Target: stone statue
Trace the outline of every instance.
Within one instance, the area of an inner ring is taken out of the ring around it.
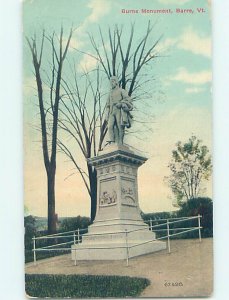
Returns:
[[[108,98],[106,107],[107,111],[107,116],[106,118],[108,122],[108,127],[109,141],[107,142],[112,143],[123,144],[124,135],[125,131],[125,128],[131,128],[131,120],[133,117],[130,112],[133,108],[132,102],[130,97],[127,92],[127,91],[119,87],[118,79],[115,75],[110,78],[111,90]]]

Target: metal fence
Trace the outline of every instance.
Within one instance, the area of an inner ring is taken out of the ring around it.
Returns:
[[[162,219],[152,219],[145,221],[149,225],[149,229],[157,234],[157,233],[161,232],[165,232],[165,235],[156,238],[148,241],[132,245],[128,245],[128,235],[133,232],[144,230],[146,229],[144,228],[132,230],[128,230],[117,232],[110,232],[106,234],[110,235],[120,233],[124,235],[125,242],[125,246],[119,246],[111,248],[122,248],[126,249],[126,265],[129,266],[129,250],[134,247],[154,242],[158,240],[167,240],[167,247],[168,253],[171,253],[171,238],[193,231],[198,231],[199,241],[201,243],[201,221],[202,215],[187,217],[174,218]],[[71,252],[71,246],[82,242],[82,235],[86,233],[89,229],[77,229],[73,231],[62,232],[50,235],[46,235],[37,237],[33,237],[33,250],[34,265],[36,265],[37,257],[38,252],[64,251]],[[172,225],[184,222],[190,220],[197,220],[197,226],[183,227],[175,227],[174,229]],[[74,249],[75,253],[74,258],[74,264],[77,265],[77,257],[76,253],[78,250],[93,249],[111,249],[108,247],[82,247],[79,249]],[[37,242],[40,240],[54,240],[54,242],[50,245],[42,247],[37,247]],[[64,242],[58,242],[62,239],[70,239],[70,241]],[[102,235],[107,233],[99,233],[101,234],[90,234],[90,236],[95,235]],[[156,221],[161,223],[153,225]]]

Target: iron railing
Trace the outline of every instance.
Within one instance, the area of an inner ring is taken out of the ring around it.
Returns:
[[[167,239],[167,247],[168,253],[171,253],[171,238],[189,232],[198,230],[199,242],[201,242],[201,221],[202,215],[197,216],[176,218],[159,219],[144,221],[149,224],[149,230],[150,230],[156,233],[159,232],[165,232],[165,235],[159,237],[148,241],[132,245],[128,245],[128,235],[133,232],[145,230],[145,228],[115,232],[110,232],[106,234],[110,235],[119,233],[123,233],[125,241],[125,246],[113,246],[112,249],[117,248],[122,248],[126,249],[126,265],[129,266],[129,250],[134,247],[154,242],[157,240]],[[50,235],[46,235],[37,237],[33,237],[33,250],[34,265],[36,265],[37,258],[36,255],[39,252],[48,251],[72,251],[71,246],[81,242],[82,240],[82,235],[86,233],[89,229],[77,229],[73,231],[62,232]],[[176,224],[191,220],[197,220],[198,222],[197,226],[185,227],[171,227],[172,224]],[[40,240],[44,240],[53,239],[58,242],[44,247],[37,247],[36,241]],[[72,249],[75,251],[74,262],[75,266],[77,263],[77,257],[76,252],[88,249],[110,249],[110,247],[80,247],[80,249]],[[59,243],[58,240],[61,239],[67,239],[72,239],[66,242]],[[96,233],[98,234],[90,234],[90,236],[97,235],[102,235],[107,233]],[[153,225],[154,222],[161,222],[163,223]],[[63,246],[66,245],[65,247],[55,248],[58,246]],[[180,232],[171,233],[175,231],[179,231]],[[66,247],[69,245],[71,247]],[[164,227],[166,228],[159,228]]]

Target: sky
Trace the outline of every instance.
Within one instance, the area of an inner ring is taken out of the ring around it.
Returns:
[[[145,212],[151,212],[175,210],[173,203],[173,195],[162,179],[169,174],[168,164],[171,158],[171,153],[178,141],[186,141],[192,134],[200,138],[211,150],[212,124],[211,67],[211,34],[210,1],[200,0],[197,7],[195,0],[145,0],[143,5],[141,0],[118,0],[114,1],[106,0],[80,0],[74,1],[34,0],[24,1],[23,18],[23,30],[24,36],[33,36],[34,32],[38,37],[44,28],[48,32],[59,31],[62,23],[66,36],[71,26],[76,27],[70,47],[69,54],[71,58],[76,56],[75,48],[85,51],[90,51],[90,44],[88,40],[87,32],[91,32],[98,41],[98,24],[104,32],[110,25],[111,29],[116,24],[123,25],[124,35],[128,36],[130,24],[135,22],[136,34],[136,39],[139,39],[147,26],[148,21],[156,23],[153,35],[155,39],[163,35],[157,49],[161,55],[153,64],[152,68],[147,70],[156,79],[152,88],[153,96],[145,106],[138,108],[154,114],[153,131],[143,133],[143,141],[139,144],[139,140],[129,135],[127,139],[128,144],[144,152],[149,160],[139,169],[138,178],[140,208]],[[37,101],[31,59],[27,44],[24,38],[24,58],[23,62],[24,74],[24,167],[25,205],[31,214],[39,216],[47,216],[46,176],[42,156],[40,138],[40,133],[34,129],[34,125],[38,124],[39,117],[36,105]],[[70,176],[73,172],[73,166],[62,154],[58,154],[57,161],[56,194],[56,212],[61,216],[90,215],[90,201],[83,183],[78,173]],[[172,9],[174,14],[121,14],[122,9],[129,10],[154,9]],[[89,69],[95,67],[95,61],[87,56],[77,54],[77,63],[76,67],[78,72],[85,68]],[[193,9],[194,14],[175,14],[176,8],[183,9]],[[206,186],[206,195],[211,197],[211,180]],[[204,8],[205,13],[198,13],[196,8]],[[83,164],[85,160],[77,153]]]

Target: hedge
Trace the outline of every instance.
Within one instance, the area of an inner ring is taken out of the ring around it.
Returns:
[[[50,297],[54,298],[61,297],[61,298],[68,297],[80,298],[97,297],[117,297],[121,298],[126,297],[138,297],[144,289],[150,284],[149,280],[145,278],[130,277],[124,276],[109,276],[87,275],[57,275],[35,274],[25,274],[25,287],[27,295],[31,297],[41,297],[39,298]]]

